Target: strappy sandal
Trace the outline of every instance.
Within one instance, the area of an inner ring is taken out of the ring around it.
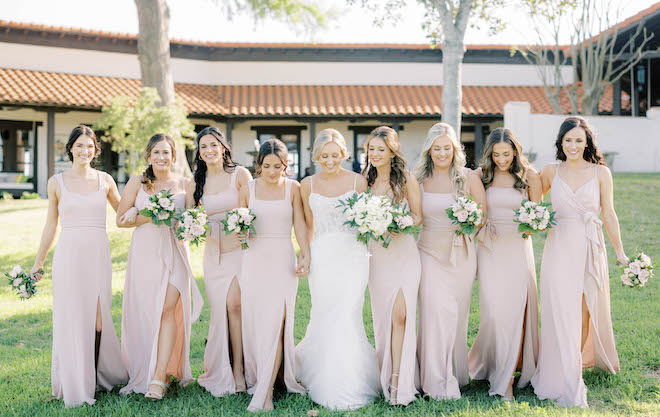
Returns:
[[[149,383],[149,388],[151,388],[151,386],[156,386],[161,388],[163,392],[159,394],[149,389],[145,395],[145,399],[146,398],[154,400],[161,400],[169,387],[169,384],[154,379]]]
[[[399,405],[399,404],[395,396],[396,393],[398,396],[398,383],[396,388],[394,386],[390,384],[389,386],[390,394],[390,405]],[[391,378],[395,376],[399,377],[399,374],[394,374],[394,372],[391,376]]]

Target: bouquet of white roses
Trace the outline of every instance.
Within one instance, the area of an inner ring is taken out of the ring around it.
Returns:
[[[458,224],[460,228],[456,230],[456,235],[472,235],[476,230],[477,226],[481,224],[483,219],[483,212],[478,204],[469,196],[457,196],[454,203],[450,207],[445,210],[450,220],[452,220],[452,224]]]
[[[184,240],[196,246],[205,240],[207,231],[210,231],[210,226],[207,225],[207,216],[202,205],[195,208],[190,208],[176,215],[176,218],[180,221],[179,226],[176,231],[176,235],[179,240]]]
[[[17,265],[13,268],[11,272],[4,274],[8,279],[9,283],[21,299],[28,299],[37,293],[36,282],[30,275],[30,274]],[[39,270],[38,273],[43,274],[43,270]]]
[[[173,197],[169,190],[162,190],[162,191],[152,194],[147,201],[144,209],[140,210],[139,213],[146,217],[151,218],[156,225],[166,224],[168,226],[172,225],[171,221],[175,216],[175,206]]]
[[[254,227],[253,222],[257,217],[247,208],[239,208],[228,211],[226,217],[221,222],[226,235],[228,235],[234,232],[239,232],[246,233],[251,230],[254,234]],[[249,248],[247,243],[242,243],[241,248],[245,249]]]
[[[367,245],[369,240],[385,242],[386,237],[384,236],[391,224],[394,218],[392,213],[393,207],[389,198],[374,195],[369,192],[363,193],[356,193],[344,200],[338,202],[337,207],[342,208],[345,218],[345,225],[358,229],[357,240]]]
[[[645,286],[649,279],[653,277],[655,268],[651,261],[650,257],[643,253],[637,253],[631,260],[627,266],[621,268],[623,273],[621,276],[622,283],[627,286],[640,288]]]
[[[523,233],[522,238],[527,238],[530,236],[524,232],[529,232],[533,233],[550,228],[557,223],[554,218],[556,212],[551,211],[551,204],[538,203],[526,200],[522,201],[520,209],[514,210],[514,222],[519,223],[518,230],[519,232]]]
[[[416,240],[421,230],[421,225],[415,225],[412,213],[403,205],[393,205],[393,208],[391,212],[393,216],[393,220],[388,227],[389,234],[396,233],[412,234]],[[388,235],[383,243],[383,247],[388,248],[390,241],[390,235]]]

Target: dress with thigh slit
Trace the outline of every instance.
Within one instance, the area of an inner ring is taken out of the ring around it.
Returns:
[[[450,193],[426,193],[421,185],[423,221],[422,229],[418,243],[422,268],[419,292],[418,354],[421,386],[423,393],[436,399],[460,399],[459,387],[467,384],[469,380],[467,358],[467,330],[471,297],[476,270],[476,252],[472,236],[456,235],[457,226],[453,225],[445,211],[454,201],[454,195]]]
[[[229,188],[219,193],[203,195],[201,201],[206,212],[211,230],[206,240],[204,255],[204,275],[206,292],[210,305],[210,318],[207,342],[204,355],[204,372],[198,379],[198,383],[213,395],[217,397],[235,393],[236,389],[232,365],[232,355],[229,337],[227,309],[227,296],[231,285],[234,279],[240,280],[241,271],[242,253],[239,240],[235,233],[228,235],[224,233],[221,221],[225,218],[227,212],[239,207],[239,193],[236,186],[238,167],[231,175]]]
[[[587,389],[582,377],[582,368],[595,366],[611,373],[619,372],[619,360],[616,350],[611,320],[610,305],[609,276],[605,243],[599,216],[601,205],[599,183],[597,177],[597,165],[594,170],[594,177],[574,191],[561,179],[558,164],[553,181],[551,198],[557,224],[549,231],[544,250],[540,279],[541,313],[540,351],[537,369],[531,382],[539,399],[551,399],[565,407],[577,406],[587,408]],[[582,305],[583,295],[590,315],[589,332],[585,346],[582,350]]]
[[[127,385],[120,390],[120,394],[146,393],[155,373],[161,320],[168,285],[174,286],[180,295],[175,311],[175,317],[177,330],[175,345],[167,367],[167,375],[177,378],[181,386],[187,385],[192,379],[189,357],[190,345],[191,325],[199,316],[203,303],[202,298],[190,268],[186,248],[175,236],[173,228],[165,225],[158,226],[151,222],[135,227],[130,246],[125,279],[122,315],[122,353],[127,364],[130,379]],[[141,185],[134,206],[139,210],[144,208],[149,196]],[[179,191],[173,197],[177,211],[185,208],[185,193]]]
[[[397,404],[407,405],[414,400],[417,393],[415,386],[415,374],[417,369],[416,350],[416,321],[417,301],[421,270],[420,256],[415,239],[412,235],[402,234],[392,239],[388,248],[384,248],[380,243],[370,245],[370,270],[368,286],[370,294],[375,341],[379,367],[381,386],[386,399],[390,399],[390,386],[392,371],[391,341],[392,333],[392,313],[396,297],[401,290],[405,304],[406,310],[405,328],[400,363],[398,386],[396,393]]]
[[[242,293],[243,337],[245,341],[245,369],[248,392],[254,395],[247,410],[256,411],[262,409],[267,395],[275,363],[277,349],[282,333],[283,353],[281,367],[285,384],[288,392],[305,393],[306,391],[296,380],[296,364],[294,354],[294,319],[298,280],[295,274],[296,259],[291,237],[293,215],[291,197],[292,180],[285,179],[285,196],[283,200],[258,200],[255,192],[256,180],[249,181],[249,207],[256,217],[254,223],[255,233],[250,236],[249,247],[245,252],[243,261],[241,285]]]
[[[488,213],[488,220],[477,236],[479,244],[477,254],[480,317],[479,330],[468,356],[470,378],[480,380],[486,379],[490,382],[489,395],[504,396],[515,371],[522,343],[522,367],[518,387],[522,388],[528,384],[535,370],[538,356],[538,305],[535,263],[531,237],[526,239],[517,230],[517,224],[513,221],[514,210],[520,208],[524,194],[512,187],[490,187],[486,190]],[[523,336],[523,319],[525,331]]]
[[[61,173],[54,176],[60,187],[60,196],[58,207],[61,231],[54,253],[52,267],[53,315],[53,338],[51,376],[53,396],[64,401],[66,407],[95,403],[94,395],[97,388],[110,390],[117,385],[125,384],[128,379],[111,314],[112,294],[112,269],[108,238],[106,232],[107,192],[103,175],[98,172],[98,191],[83,193],[70,192],[65,187]],[[97,368],[95,364],[95,346],[97,305],[101,309],[102,327]]]

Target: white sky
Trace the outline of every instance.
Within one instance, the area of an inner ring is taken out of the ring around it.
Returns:
[[[355,6],[348,8],[346,2],[338,0],[322,0],[323,5],[342,11],[340,17],[333,22],[327,30],[318,31],[313,39],[296,32],[284,24],[272,21],[265,21],[255,24],[248,16],[238,16],[232,21],[227,20],[222,7],[216,6],[223,0],[169,0],[171,13],[170,38],[206,41],[233,42],[305,42],[312,41],[324,43],[330,42],[345,43],[427,43],[428,41],[422,28],[423,10],[416,1],[409,0],[403,18],[398,24],[380,28],[373,26],[373,20],[365,10]],[[4,20],[72,27],[127,33],[137,33],[137,14],[134,0],[0,0],[0,19]],[[492,37],[485,31],[470,30],[466,37],[466,44],[516,44],[534,42],[532,31],[524,15],[514,8],[501,10],[503,15],[508,17],[508,28]],[[653,5],[658,0],[624,0],[623,19]],[[381,2],[385,0],[371,0]]]

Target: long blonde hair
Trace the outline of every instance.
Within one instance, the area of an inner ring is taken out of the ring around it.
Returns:
[[[368,150],[370,141],[375,138],[379,138],[383,140],[393,155],[391,162],[391,168],[389,182],[395,202],[400,203],[407,197],[406,176],[406,161],[400,148],[400,143],[397,132],[392,128],[385,126],[380,126],[371,131],[364,145],[364,150],[366,158],[366,165],[361,174],[366,177],[368,186],[371,187],[374,183],[377,177],[377,169],[370,163]]]
[[[458,139],[455,131],[449,124],[443,123],[437,123],[429,129],[418,161],[415,170],[416,176],[420,184],[431,178],[433,175],[434,164],[430,152],[434,142],[439,137],[446,136],[450,139],[453,149],[453,156],[450,171],[450,176],[454,190],[457,195],[461,195],[466,194],[467,184],[467,175],[465,171],[466,161],[466,157],[463,146]]]

